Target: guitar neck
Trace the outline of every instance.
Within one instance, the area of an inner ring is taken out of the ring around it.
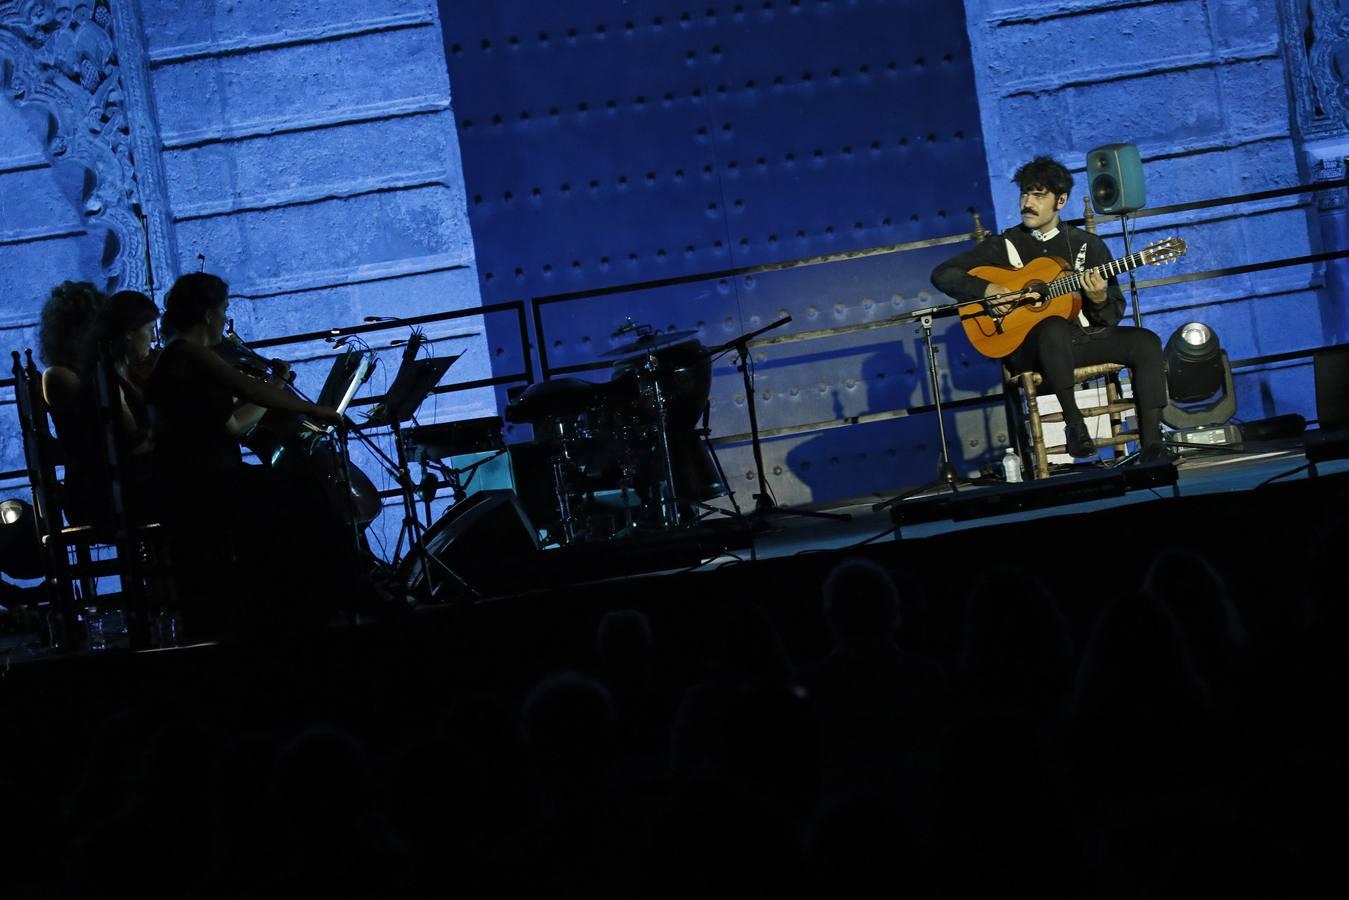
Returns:
[[[1146,264],[1144,251],[1139,251],[1091,268],[1087,271],[1097,272],[1106,278],[1134,269]],[[1087,272],[1073,272],[1054,280],[1050,283],[1051,297],[1082,290],[1082,276]]]

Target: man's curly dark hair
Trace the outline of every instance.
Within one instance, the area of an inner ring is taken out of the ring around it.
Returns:
[[[1038,156],[1018,169],[1012,179],[1024,193],[1042,188],[1056,195],[1070,194],[1074,180],[1068,169],[1056,160],[1047,156]]]
[[[86,337],[92,328],[105,299],[104,294],[89,282],[65,281],[53,288],[41,311],[38,335],[39,357],[45,366],[61,366],[76,369],[80,364]]]

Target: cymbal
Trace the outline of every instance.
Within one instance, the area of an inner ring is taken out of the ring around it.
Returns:
[[[653,333],[644,335],[632,342],[614,348],[601,354],[602,358],[620,357],[643,353],[653,349],[679,343],[697,334],[697,330],[683,330],[657,334]]]

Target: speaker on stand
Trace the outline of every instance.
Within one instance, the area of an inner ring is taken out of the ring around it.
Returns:
[[[1099,215],[1119,215],[1125,246],[1125,256],[1131,255],[1128,215],[1141,209],[1147,204],[1141,159],[1137,146],[1133,144],[1117,143],[1094,148],[1087,155],[1087,176],[1093,207]],[[1142,327],[1141,312],[1138,302],[1135,278],[1131,267],[1129,273],[1130,290],[1133,306],[1134,325]]]

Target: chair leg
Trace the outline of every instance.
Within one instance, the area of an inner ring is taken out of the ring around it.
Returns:
[[[1048,478],[1047,455],[1045,445],[1042,422],[1038,407],[1038,399],[1033,379],[1029,373],[1025,373],[1020,376],[1026,399],[1031,431],[1030,437],[1032,446],[1035,478],[1039,479]]]
[[[1117,373],[1106,376],[1106,405],[1112,407],[1118,402],[1122,395],[1121,384]],[[1123,418],[1121,413],[1112,410],[1109,415],[1112,438],[1117,437],[1123,430]]]

